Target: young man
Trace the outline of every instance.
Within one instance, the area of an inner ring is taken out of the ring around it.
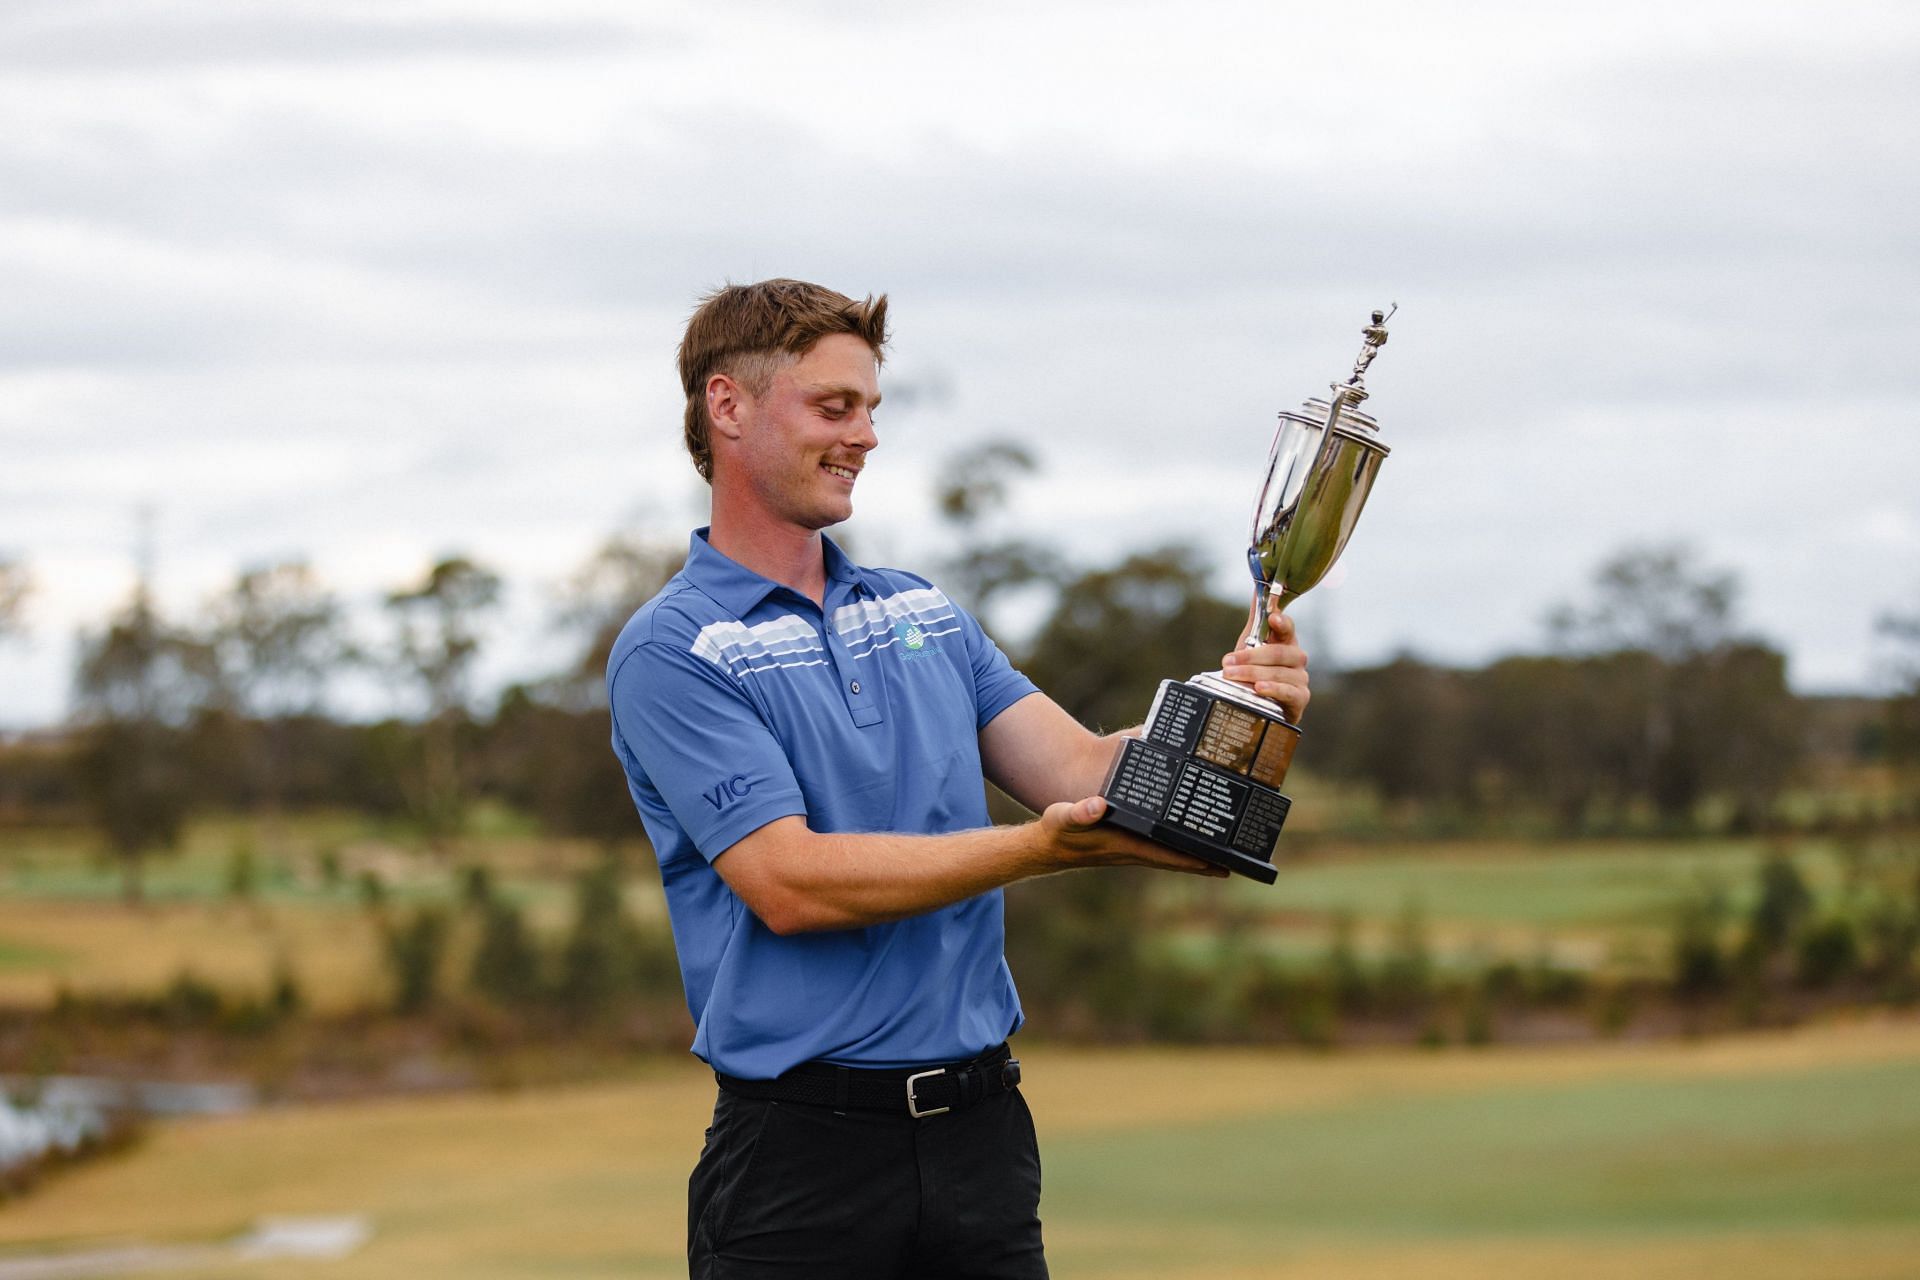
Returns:
[[[821,531],[851,516],[853,492],[875,447],[887,305],[793,280],[720,289],[694,312],[679,352],[688,450],[712,489],[712,525],[692,534],[688,564],[623,630],[608,664],[615,745],[659,860],[700,1055],[721,1083],[713,1124],[689,1188],[689,1265],[694,1276],[1043,1276],[1036,1139],[1005,1041],[1023,1019],[1003,953],[1001,886],[1032,876],[1085,867],[1135,865],[1210,876],[1224,871],[1104,825],[1098,790],[1119,740],[1085,730],[1013,668],[972,619],[923,578],[854,564]],[[1228,654],[1226,670],[1299,715],[1308,699],[1305,655],[1278,614],[1271,643]],[[1023,827],[989,826],[983,776],[1042,816]]]

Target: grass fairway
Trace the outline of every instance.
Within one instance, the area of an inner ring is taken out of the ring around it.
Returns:
[[[1045,1146],[1047,1230],[1055,1274],[1065,1277],[1735,1276],[1750,1278],[1913,1276],[1920,1253],[1920,1024],[1877,1022],[1712,1043],[1439,1053],[1084,1052],[1022,1047]],[[698,1067],[669,1062],[622,1084],[508,1096],[476,1095],[300,1108],[164,1128],[130,1157],[76,1171],[0,1212],[0,1258],[29,1246],[113,1235],[177,1241],[229,1235],[264,1213],[368,1213],[376,1234],[364,1250],[342,1262],[240,1262],[193,1272],[226,1277],[524,1277],[682,1275],[683,1189],[712,1093]]]

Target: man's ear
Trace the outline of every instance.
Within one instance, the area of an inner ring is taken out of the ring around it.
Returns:
[[[734,378],[725,373],[713,373],[708,379],[705,390],[708,415],[714,431],[736,441],[742,434],[745,416],[751,408],[752,396]]]

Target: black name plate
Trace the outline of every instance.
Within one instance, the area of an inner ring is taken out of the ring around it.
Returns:
[[[1150,711],[1142,737],[1125,741],[1101,790],[1109,805],[1106,820],[1154,841],[1271,885],[1278,876],[1271,857],[1291,802],[1278,791],[1300,733],[1275,710],[1263,712],[1188,682],[1164,681]]]

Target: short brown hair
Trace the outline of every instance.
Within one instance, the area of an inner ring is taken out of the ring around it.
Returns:
[[[887,296],[857,301],[819,285],[783,278],[746,285],[728,285],[706,296],[690,318],[678,352],[678,367],[686,398],[684,429],[686,446],[701,477],[712,482],[711,424],[706,408],[705,386],[713,373],[724,373],[737,379],[755,395],[764,394],[780,355],[801,357],[823,338],[841,332],[861,338],[873,351],[876,363],[883,361],[886,332]]]

